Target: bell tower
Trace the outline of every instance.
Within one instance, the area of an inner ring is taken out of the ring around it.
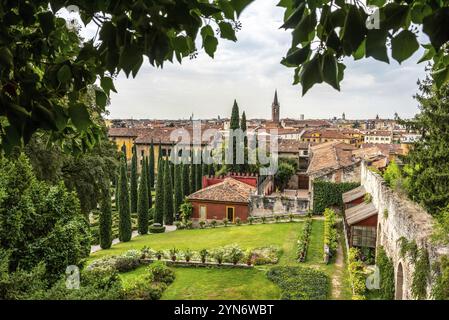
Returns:
[[[272,122],[276,124],[279,124],[280,120],[280,105],[278,101],[277,90],[275,92],[274,100],[272,104]]]

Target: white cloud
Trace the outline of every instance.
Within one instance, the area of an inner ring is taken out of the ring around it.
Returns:
[[[383,117],[392,117],[396,110],[400,116],[411,116],[417,111],[416,103],[411,97],[416,91],[416,80],[423,77],[424,65],[416,65],[416,54],[413,60],[400,66],[394,62],[389,65],[372,59],[366,59],[355,62],[348,59],[345,79],[339,92],[324,84],[316,86],[309,91],[305,97],[301,97],[301,86],[291,86],[294,71],[279,64],[288,49],[291,41],[291,33],[279,28],[283,18],[283,9],[275,6],[277,1],[259,0],[250,5],[241,16],[242,30],[237,33],[238,43],[221,39],[215,58],[211,59],[201,50],[197,59],[183,61],[182,65],[177,64],[166,64],[162,70],[151,67],[147,61],[136,79],[127,79],[121,74],[115,84],[119,92],[113,95],[109,109],[111,118],[187,118],[193,112],[197,118],[215,117],[219,115],[225,117],[230,115],[233,100],[237,99],[241,110],[245,110],[248,117],[269,117],[274,90],[278,88],[281,107],[281,117],[298,117],[303,113],[309,118],[329,118],[345,112],[348,118],[371,118],[378,114]]]

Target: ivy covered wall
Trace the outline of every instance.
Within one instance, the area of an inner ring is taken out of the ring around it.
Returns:
[[[323,214],[324,210],[333,206],[337,206],[341,208],[343,205],[342,194],[355,188],[361,184],[352,182],[336,183],[319,180],[313,182],[313,214]]]

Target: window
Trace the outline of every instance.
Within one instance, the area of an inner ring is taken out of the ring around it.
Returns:
[[[358,247],[370,247],[375,248],[376,246],[376,228],[374,227],[362,226],[354,226],[351,228],[352,240],[352,245]]]

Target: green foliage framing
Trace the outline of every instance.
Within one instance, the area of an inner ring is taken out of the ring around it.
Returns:
[[[386,300],[393,300],[395,292],[394,267],[393,263],[387,255],[383,247],[381,246],[376,249],[377,251],[376,264],[379,269],[380,277],[380,293],[381,299]]]
[[[322,214],[325,209],[333,206],[337,206],[341,209],[343,205],[342,194],[355,188],[361,184],[357,183],[348,182],[342,183],[335,183],[319,180],[313,182],[313,214]]]

